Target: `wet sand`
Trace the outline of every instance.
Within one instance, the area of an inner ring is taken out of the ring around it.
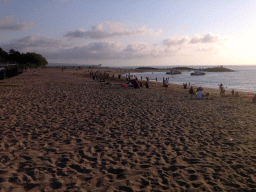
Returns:
[[[124,80],[109,78],[109,83],[103,82],[94,82],[88,74],[88,70],[67,69],[62,73],[61,69],[48,68],[46,69],[36,69],[38,75],[33,77],[33,69],[13,78],[5,79],[3,84],[20,84],[24,86],[0,86],[1,137],[0,154],[0,191],[128,191],[253,191],[256,187],[256,131],[255,127],[256,105],[251,102],[252,98],[246,98],[245,93],[241,93],[238,99],[227,93],[227,97],[219,97],[219,90],[204,88],[209,93],[212,100],[197,100],[188,94],[188,89],[184,89],[178,85],[170,85],[167,90],[156,83],[150,83],[150,88],[135,89],[122,87]],[[123,72],[109,69],[110,73],[117,73]]]

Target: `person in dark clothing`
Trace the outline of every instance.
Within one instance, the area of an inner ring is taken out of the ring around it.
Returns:
[[[192,85],[189,91],[190,94],[195,94],[193,90],[193,89]]]

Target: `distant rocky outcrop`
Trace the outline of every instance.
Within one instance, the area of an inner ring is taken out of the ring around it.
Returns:
[[[200,68],[200,71],[211,72],[234,72],[234,70],[229,69],[222,66],[217,66],[219,67],[204,68]],[[198,70],[197,68],[187,67],[173,67],[175,68],[171,68],[169,69],[173,69],[181,71],[191,71]]]
[[[234,72],[234,70],[229,69],[222,66],[218,67],[215,67],[202,69],[203,71],[210,72]]]

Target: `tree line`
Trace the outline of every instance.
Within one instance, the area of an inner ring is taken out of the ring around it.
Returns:
[[[28,52],[24,54],[25,53],[21,53],[18,51],[13,50],[15,49],[10,49],[8,53],[1,48],[0,49],[0,61],[7,64],[14,63],[20,65],[22,65],[28,67],[45,67],[48,63],[46,59],[41,55],[36,53],[32,53]]]

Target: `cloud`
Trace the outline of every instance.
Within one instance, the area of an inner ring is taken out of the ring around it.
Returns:
[[[118,60],[122,61],[140,58],[147,59],[175,56],[188,55],[205,54],[202,52],[208,51],[208,53],[217,53],[222,45],[219,43],[210,44],[204,43],[189,43],[194,37],[190,38],[186,37],[174,37],[166,39],[159,43],[151,44],[142,42],[125,44],[120,42],[107,40],[88,43],[89,44],[78,45],[75,39],[69,39],[65,38],[59,39],[47,36],[31,35],[18,39],[16,39],[8,43],[0,44],[0,47],[7,51],[13,49],[22,52],[35,52],[41,54],[48,59],[56,61],[59,60],[76,62],[74,61],[83,62],[92,61],[92,62],[112,60]],[[206,34],[201,37],[196,37],[204,41],[210,41]]]
[[[202,35],[204,36],[197,36],[189,38],[187,37],[174,37],[167,39],[163,40],[162,43],[164,45],[169,46],[167,47],[181,45],[183,44],[187,46],[188,46],[188,42],[190,44],[197,44],[206,43],[204,44],[211,43],[216,43],[221,41],[221,40],[217,35],[213,35],[209,33],[207,34]]]
[[[116,59],[121,60],[140,58],[154,58],[171,54],[176,50],[168,49],[164,48],[161,46],[152,45],[144,43],[135,43],[126,45],[119,42],[104,42],[100,41],[100,42],[89,43],[89,44],[83,46],[70,48],[56,52],[51,52],[45,53],[46,58],[53,59],[63,59],[67,60],[72,59],[83,60],[87,61],[88,60],[94,61],[101,60],[112,60]]]
[[[162,44],[168,46],[168,47],[177,45],[181,45],[185,43],[187,40],[187,38],[185,37],[171,37],[173,38],[166,39],[162,41]]]
[[[1,3],[10,3],[12,1],[8,0],[1,0]]]
[[[2,25],[9,24],[14,21],[15,17],[13,16],[7,16],[3,17],[0,17],[0,27]]]
[[[20,22],[17,20],[16,20],[14,16],[7,16],[5,17],[0,17],[0,30],[5,31],[22,31],[27,29],[33,26],[34,26],[34,22]]]
[[[33,24],[35,23],[23,23],[21,24],[14,24],[4,25],[0,25],[0,30],[9,31],[22,31],[27,29],[35,25]]]
[[[34,35],[30,35],[19,39],[16,39],[10,42],[5,44],[1,44],[0,47],[1,47],[6,50],[13,49],[18,50],[22,52],[26,52],[47,51],[53,51],[57,49],[61,49],[74,45],[71,43],[69,43],[64,40],[56,39],[51,37],[45,36]]]
[[[197,51],[203,51],[204,52],[213,51],[215,49],[212,47],[208,48],[198,48]]]
[[[217,36],[211,35],[213,34],[207,33],[209,34],[206,34],[202,36],[198,36],[191,38],[190,42],[191,44],[202,43],[214,43],[219,41],[219,37]]]
[[[118,23],[113,23],[107,22],[109,23],[100,23],[99,25],[93,26],[91,30],[81,29],[75,30],[77,31],[72,31],[68,32],[65,36],[68,37],[79,38],[83,38],[87,37],[93,39],[101,39],[113,37],[129,36],[133,35],[152,35],[157,36],[161,34],[162,32],[162,30],[161,29],[156,32],[155,32],[151,29],[147,29],[146,27],[142,27],[135,31],[124,29],[123,25]]]

